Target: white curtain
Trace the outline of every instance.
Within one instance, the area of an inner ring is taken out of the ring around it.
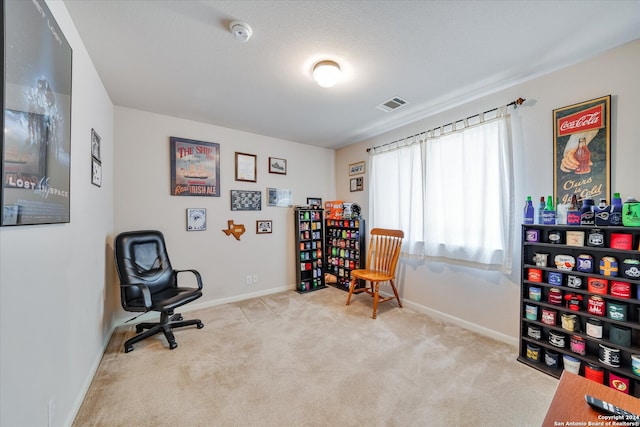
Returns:
[[[400,229],[404,231],[403,250],[404,254],[423,254],[423,244],[424,226],[423,222],[425,205],[423,196],[424,188],[422,184],[423,174],[423,144],[410,143],[399,148],[389,149],[387,145],[370,158],[371,170],[369,185],[370,215],[369,220],[370,228],[377,227],[385,228]]]
[[[403,248],[404,254],[435,258],[481,268],[510,272],[511,264],[511,238],[513,225],[513,179],[509,119],[503,107],[489,121],[479,114],[475,123],[457,122],[450,131],[425,132],[423,138],[415,143],[372,150],[370,185],[370,226],[404,229],[406,243]]]

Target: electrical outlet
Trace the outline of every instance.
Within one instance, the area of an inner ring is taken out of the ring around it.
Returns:
[[[253,276],[253,284],[257,284],[258,282],[258,276],[259,275],[255,274]]]
[[[52,427],[54,424],[54,419],[56,412],[56,398],[54,397],[49,401],[48,406],[48,427]]]
[[[252,283],[252,277],[251,275],[247,275],[246,278],[246,285],[251,285]]]

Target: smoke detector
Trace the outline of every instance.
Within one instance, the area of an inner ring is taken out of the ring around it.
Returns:
[[[239,21],[231,21],[229,28],[235,39],[239,41],[244,42],[248,41],[252,34],[252,30],[249,24]]]

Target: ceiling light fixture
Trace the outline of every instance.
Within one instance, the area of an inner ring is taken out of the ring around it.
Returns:
[[[315,64],[313,68],[313,76],[318,85],[322,87],[332,87],[338,82],[341,77],[341,70],[339,64],[333,61],[329,60],[324,60]]]

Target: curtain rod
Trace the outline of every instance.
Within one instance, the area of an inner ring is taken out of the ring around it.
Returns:
[[[372,150],[390,145],[401,141],[419,136],[428,132],[433,131],[439,128],[444,128],[453,124],[464,120],[468,120],[472,118],[478,117],[482,114],[486,114],[498,110],[498,107],[485,111],[481,113],[470,116],[465,119],[460,119],[460,120],[425,131],[403,138],[398,139],[394,141],[376,146],[367,148],[366,151],[369,152]],[[516,108],[524,103],[526,99],[519,97],[518,99],[506,104],[506,107],[513,106]]]

